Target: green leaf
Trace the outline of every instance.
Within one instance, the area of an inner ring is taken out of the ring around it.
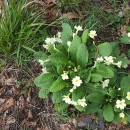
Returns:
[[[114,72],[113,71],[110,67],[103,64],[99,64],[99,68],[94,72],[101,75],[102,75],[103,78],[112,78],[114,76]]]
[[[64,69],[63,65],[59,64],[57,64],[57,73],[61,75],[63,73]]]
[[[92,103],[90,104],[86,107],[85,113],[90,114],[97,112],[100,108],[100,104]]]
[[[48,56],[44,53],[39,51],[40,52],[35,52],[34,54],[34,58],[37,60],[42,59],[40,60],[44,60],[43,61],[47,59]]]
[[[52,85],[49,90],[51,91],[49,92],[56,92],[61,90],[65,87],[66,83],[66,81],[64,81],[60,76]]]
[[[119,44],[118,42],[111,42],[112,50],[112,54],[110,54],[114,57],[117,57],[119,54],[120,53]]]
[[[48,96],[47,96],[49,92],[49,89],[47,89],[41,88],[39,92],[39,97],[42,98],[48,98]]]
[[[81,99],[85,96],[86,92],[85,88],[86,87],[83,86],[79,87],[73,91],[72,96],[72,100],[77,101],[79,99]]]
[[[113,122],[117,124],[119,124],[120,123],[122,119],[119,117],[119,113],[115,113]]]
[[[62,100],[64,95],[68,95],[69,89],[70,88],[67,88],[63,89],[59,91],[53,93],[52,98],[53,103],[60,103]]]
[[[82,112],[85,111],[85,107],[84,107],[77,105],[75,107],[78,111]]]
[[[121,79],[120,86],[124,91],[126,94],[129,90],[130,92],[130,77],[129,76],[125,76],[127,77],[124,77]]]
[[[115,98],[117,95],[117,93],[115,89],[111,88],[109,88],[109,90],[108,95],[112,97],[110,98]]]
[[[87,29],[85,30],[84,31],[81,38],[82,39],[82,43],[85,44],[86,44],[89,36],[88,33],[89,35],[89,30]]]
[[[80,77],[83,79],[84,83],[88,83],[90,81],[91,75],[91,70],[89,69],[82,69],[79,73]]]
[[[52,85],[54,81],[52,78],[51,80],[50,80],[47,82],[41,84],[40,83],[38,87],[42,88],[43,89],[49,89]]]
[[[69,105],[64,102],[60,102],[62,103],[56,104],[54,106],[55,110],[59,112],[61,112],[66,109],[67,109],[68,106]]]
[[[51,79],[51,82],[54,75],[50,73],[45,73],[43,74],[42,74],[39,76],[35,78],[34,83],[36,86],[40,87],[45,86],[43,84],[50,81]]]
[[[91,78],[92,82],[97,82],[102,81],[102,75],[98,74],[91,74]]]
[[[98,103],[102,102],[104,99],[104,97],[102,93],[92,93],[90,94],[86,97],[88,101],[89,100],[91,102]]]
[[[82,68],[86,68],[88,61],[88,51],[85,45],[84,44],[80,44],[79,48],[78,49],[76,57],[77,57],[77,64],[81,66]]]
[[[68,62],[68,60],[66,56],[61,53],[57,53],[59,52],[52,54],[49,56],[49,59],[53,62],[61,64],[67,64]]]
[[[105,120],[109,122],[113,120],[114,118],[114,112],[113,108],[111,104],[107,104],[109,105],[104,106],[103,111],[103,116],[105,119]]]
[[[121,43],[126,44],[130,44],[130,39],[127,34],[124,34],[120,39]]]
[[[109,56],[112,52],[112,45],[111,44],[106,42],[106,43],[99,44],[98,46],[99,52],[101,56]]]
[[[63,31],[61,35],[61,37],[63,44],[67,45],[66,46],[68,45],[66,44],[68,40],[69,42],[72,37],[73,33],[70,25],[66,23],[63,23],[62,25]]]
[[[70,55],[73,61],[76,63],[76,55],[79,47],[81,43],[81,40],[79,36],[75,36],[71,44],[69,49],[70,53]]]

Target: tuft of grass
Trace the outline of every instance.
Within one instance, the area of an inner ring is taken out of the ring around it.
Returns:
[[[20,60],[22,55],[26,55],[27,52],[27,56],[25,57],[28,57],[28,52],[33,51],[34,48],[38,46],[38,42],[39,44],[43,39],[43,35],[41,39],[39,39],[39,35],[41,36],[39,32],[39,29],[45,24],[45,20],[41,19],[41,13],[35,11],[33,6],[30,6],[27,2],[27,0],[20,0],[18,1],[14,0],[10,0],[8,4],[3,6],[2,14],[0,17],[0,40],[0,52],[1,56],[10,55],[15,56],[18,61]]]

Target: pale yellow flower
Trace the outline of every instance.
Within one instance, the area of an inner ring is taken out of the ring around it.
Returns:
[[[63,80],[65,80],[69,79],[68,72],[64,71],[63,70],[63,74],[61,75]]]
[[[127,92],[127,97],[126,97],[129,101],[130,99],[130,92]]]
[[[94,39],[96,37],[94,36],[98,36],[97,35],[95,30],[91,30],[89,34],[90,37]]]
[[[72,79],[72,84],[75,86],[79,87],[82,83],[82,81],[79,76],[76,76],[76,77]]]
[[[126,106],[125,100],[123,99],[121,100],[117,100],[116,103],[116,107],[122,109],[124,109]]]
[[[109,79],[107,79],[101,82],[103,83],[102,86],[103,84],[103,88],[108,87],[109,81]]]
[[[119,115],[120,118],[124,118],[125,116],[125,115],[122,111]]]
[[[78,99],[77,103],[79,103],[77,104],[83,107],[87,106],[85,98],[81,99]]]
[[[63,98],[63,102],[64,100],[67,104],[71,104],[71,100],[69,96],[67,95],[66,97],[64,94]]]
[[[114,57],[110,56],[106,56],[105,55],[104,60],[105,58],[104,63],[107,65],[113,64],[114,60],[113,61]]]

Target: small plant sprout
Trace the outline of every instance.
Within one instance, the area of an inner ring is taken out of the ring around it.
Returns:
[[[46,67],[43,67],[42,70],[43,73],[47,73]]]
[[[61,38],[61,32],[58,32],[56,36],[59,38]]]
[[[126,69],[128,66],[128,64],[126,64],[121,67]]]
[[[114,60],[112,60],[116,57],[109,56],[105,56],[104,59],[105,59],[104,62],[107,66],[108,65],[113,64]]]
[[[120,118],[124,118],[125,116],[125,115],[122,111],[119,115]]]
[[[69,49],[70,48],[71,42],[69,41],[67,41],[67,45]]]
[[[96,37],[94,36],[98,36],[97,35],[95,30],[91,30],[89,34],[89,36],[93,39]]]
[[[73,40],[76,35],[76,33],[73,33]]]
[[[126,97],[129,101],[130,99],[130,92],[127,92],[127,97]]]
[[[86,99],[84,98],[82,99],[78,99],[77,103],[79,103],[77,104],[83,107],[87,106],[86,101]]]
[[[74,90],[74,89],[78,88],[75,86],[74,85],[72,89],[70,89],[71,94],[73,92]]]
[[[122,64],[122,61],[118,61],[117,63],[112,63],[115,65],[119,68],[121,68]]]
[[[79,31],[83,31],[82,26],[74,26],[75,30],[76,28],[76,33],[75,33],[77,36],[78,32]]]
[[[38,61],[42,67],[44,65],[44,61],[40,59]]]
[[[76,76],[76,77],[72,79],[72,83],[73,85],[78,87],[81,86],[82,82],[82,81],[79,76]]]
[[[130,36],[130,32],[129,31],[127,35],[128,35],[129,38]]]
[[[46,38],[45,41],[46,44],[54,44],[56,42],[56,38]]]
[[[63,74],[61,75],[63,80],[65,80],[69,79],[68,72],[64,71],[63,70]]]
[[[104,60],[102,56],[98,58],[97,57],[96,62],[100,63],[104,61],[102,60]]]
[[[63,98],[63,102],[64,100],[67,104],[71,104],[71,100],[68,94],[66,97],[64,94]]]
[[[77,72],[78,71],[76,67],[74,67],[74,72]]]
[[[107,79],[101,82],[104,84],[102,84],[103,88],[108,87],[109,81],[109,79]]]
[[[125,108],[126,106],[125,100],[123,99],[121,100],[117,100],[116,103],[116,107],[121,109],[121,110]]]
[[[118,88],[118,91],[122,90],[120,89],[122,88]]]

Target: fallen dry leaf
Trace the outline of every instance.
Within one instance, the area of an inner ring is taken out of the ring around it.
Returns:
[[[82,19],[86,16],[80,15],[77,13],[73,12],[69,12],[65,14],[63,14],[63,17],[65,17],[69,19],[74,19],[78,18]]]
[[[3,117],[0,117],[0,127],[3,123],[4,125],[4,121]]]
[[[12,124],[16,122],[16,119],[12,116],[8,116],[10,117],[7,117],[6,121],[6,125],[8,125]]]
[[[6,110],[11,107],[14,103],[14,99],[13,98],[9,98],[7,101],[0,106],[0,112],[2,112]]]
[[[68,122],[69,123],[64,124],[60,124],[60,130],[76,130],[76,129],[73,124]]]

